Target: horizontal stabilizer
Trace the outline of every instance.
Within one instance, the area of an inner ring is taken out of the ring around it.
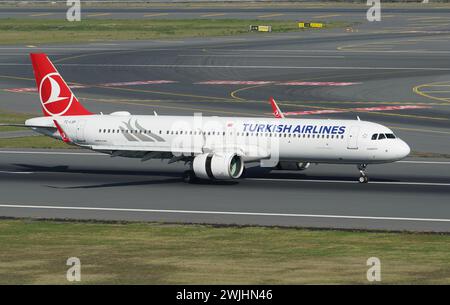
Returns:
[[[56,127],[54,126],[46,126],[34,125],[18,124],[0,123],[0,127],[16,127],[33,128],[52,128],[56,129]]]

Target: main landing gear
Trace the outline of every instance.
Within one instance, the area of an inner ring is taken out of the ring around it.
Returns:
[[[368,182],[368,178],[365,172],[367,167],[367,164],[359,164],[357,167],[360,172],[359,183],[366,183]]]
[[[183,182],[188,183],[195,183],[197,180],[198,179],[195,174],[193,170],[188,170],[183,173]]]

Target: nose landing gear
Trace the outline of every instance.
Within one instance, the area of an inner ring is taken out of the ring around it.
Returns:
[[[367,167],[367,164],[359,164],[357,167],[360,172],[359,183],[366,183],[368,182],[368,178],[365,172]]]

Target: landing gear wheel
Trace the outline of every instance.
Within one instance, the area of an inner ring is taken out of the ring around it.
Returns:
[[[357,167],[360,172],[359,183],[366,183],[368,182],[368,178],[365,172],[367,167],[367,164],[359,164]]]
[[[197,181],[197,177],[195,175],[194,171],[190,170],[183,172],[183,182],[188,183],[195,183]]]
[[[359,183],[367,183],[368,181],[368,177],[366,176],[360,176],[359,179]]]

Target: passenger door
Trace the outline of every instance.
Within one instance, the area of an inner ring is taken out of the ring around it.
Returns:
[[[85,142],[84,132],[85,128],[86,121],[84,120],[78,120],[76,130],[76,141],[81,143]]]
[[[358,139],[360,128],[359,126],[352,126],[349,133],[347,141],[347,148],[350,149],[358,149]]]

